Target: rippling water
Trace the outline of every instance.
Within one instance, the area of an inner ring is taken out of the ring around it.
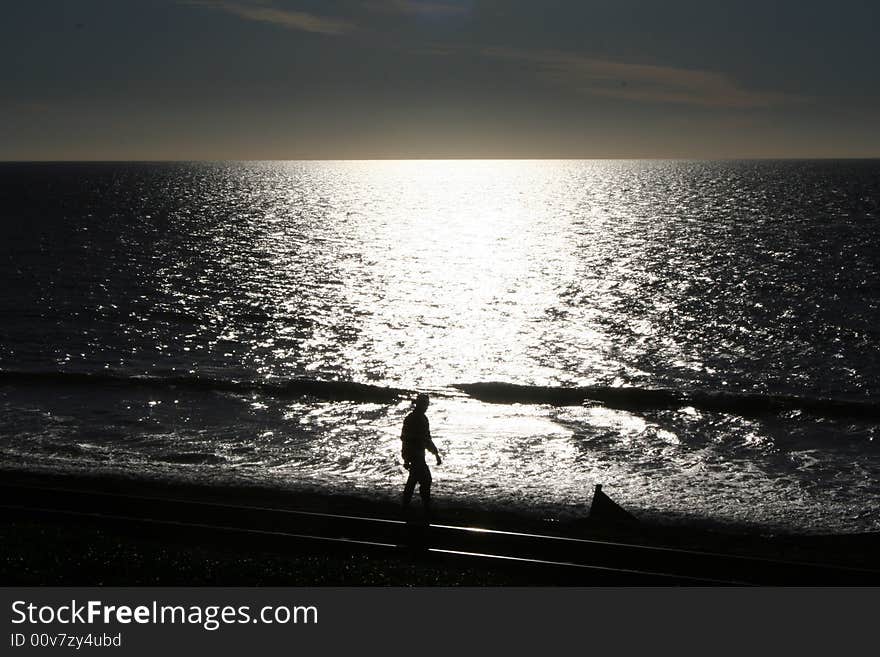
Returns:
[[[563,406],[482,402],[451,386],[467,382],[503,381],[533,386],[600,386],[877,402],[880,165],[877,161],[757,162],[580,161],[410,161],[249,163],[0,165],[0,330],[0,366],[6,373],[40,373],[38,380],[0,379],[0,460],[18,466],[103,469],[156,476],[238,481],[395,495],[402,484],[398,435],[408,403],[372,394],[301,395],[285,388],[291,379],[351,382],[433,392],[429,417],[446,460],[435,474],[437,493],[446,500],[560,513],[583,513],[594,483],[642,515],[820,531],[877,529],[880,466],[875,417],[828,416],[810,406],[742,415],[740,408]],[[150,386],[131,386],[132,377],[152,376]],[[102,373],[103,379],[75,378],[76,373]]]

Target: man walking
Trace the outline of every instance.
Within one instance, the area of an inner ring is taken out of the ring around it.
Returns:
[[[404,466],[410,472],[404,488],[403,497],[403,508],[408,509],[417,482],[419,486],[419,491],[426,514],[431,511],[430,488],[432,480],[431,473],[425,459],[425,450],[431,452],[436,458],[436,464],[441,465],[441,459],[437,448],[431,439],[429,425],[425,412],[429,404],[428,394],[421,394],[417,395],[412,412],[405,418],[401,435]]]

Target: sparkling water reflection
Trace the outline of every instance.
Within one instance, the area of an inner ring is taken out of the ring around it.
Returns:
[[[592,485],[601,480],[618,499],[646,512],[819,529],[873,529],[879,465],[874,424],[789,415],[753,418],[690,409],[649,411],[480,404],[448,387],[455,382],[503,380],[524,384],[637,386],[872,399],[880,378],[878,354],[878,164],[870,162],[741,162],[417,161],[45,166],[2,170],[6,194],[2,275],[12,283],[0,293],[7,337],[0,346],[3,369],[164,376],[187,374],[225,381],[312,378],[426,389],[436,393],[431,417],[447,456],[438,478],[438,494],[489,504],[582,511]],[[120,468],[176,476],[239,477],[391,495],[399,488],[398,434],[405,407],[227,393],[155,392],[74,391],[61,387],[50,392],[5,389],[1,448],[6,460]]]

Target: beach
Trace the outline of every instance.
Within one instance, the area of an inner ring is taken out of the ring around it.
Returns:
[[[705,161],[487,160],[483,161],[334,161],[155,163],[9,163],[0,165],[0,182],[6,194],[0,233],[4,341],[0,342],[0,462],[7,467],[345,495],[388,501],[401,485],[400,428],[417,391],[430,394],[431,433],[444,458],[437,489],[457,506],[575,518],[585,515],[591,490],[599,483],[651,522],[807,535],[877,532],[879,490],[877,307],[877,161]]]
[[[157,577],[178,581],[230,577],[336,581],[365,554],[371,563],[351,579],[363,583],[418,581],[422,567],[444,583],[508,583],[528,568],[527,582],[619,582],[666,576],[733,583],[842,582],[809,569],[763,566],[724,555],[871,568],[880,477],[877,334],[878,161],[470,160],[466,161],[381,161],[12,163],[0,164],[0,183],[6,194],[0,231],[4,341],[0,341],[0,460],[8,502],[9,577],[101,580],[108,571],[126,583],[111,554],[129,554],[131,582]],[[428,394],[427,420],[443,465],[432,468],[437,516],[427,529],[399,515],[404,478],[400,431],[418,393]],[[589,518],[596,485],[639,520],[638,526],[611,526]],[[190,566],[164,570],[164,543],[179,545]],[[264,575],[243,565],[254,553],[275,554]],[[91,548],[79,525],[100,529]],[[81,554],[102,555],[82,567]]]
[[[406,522],[399,506],[359,497],[321,494],[286,494],[260,487],[220,488],[121,478],[35,474],[4,470],[3,481],[1,573],[4,583],[22,585],[401,585],[405,586],[546,585],[677,585],[719,583],[785,582],[799,584],[872,584],[880,580],[873,570],[880,537],[875,534],[810,536],[711,531],[691,527],[626,524],[590,519],[566,520],[514,513],[488,513],[482,509],[440,506],[428,530],[416,509]],[[482,529],[449,539],[450,527]],[[429,551],[452,540],[465,549]],[[560,551],[556,541],[585,541]],[[502,557],[526,553],[528,558],[488,558],[490,552]]]

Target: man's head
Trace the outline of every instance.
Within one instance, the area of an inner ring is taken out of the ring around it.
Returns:
[[[414,404],[416,410],[423,412],[426,410],[429,404],[429,399],[428,395],[424,393],[419,393],[415,399]]]

